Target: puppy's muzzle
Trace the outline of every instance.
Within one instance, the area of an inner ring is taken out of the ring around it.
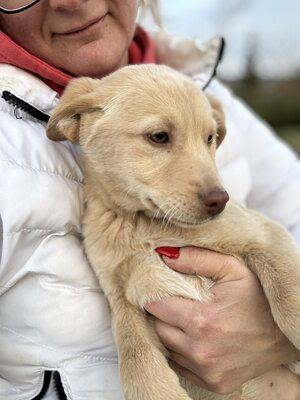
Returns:
[[[229,199],[229,196],[227,192],[223,190],[213,190],[209,192],[204,194],[203,193],[199,195],[200,198],[203,203],[206,213],[211,216],[215,216],[223,211]]]

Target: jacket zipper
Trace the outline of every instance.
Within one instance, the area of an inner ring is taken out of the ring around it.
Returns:
[[[60,376],[60,374],[56,371],[53,372],[54,382],[54,386],[56,394],[59,400],[68,400],[64,391]]]
[[[68,400],[64,391],[60,376],[60,374],[56,371],[45,371],[44,375],[44,379],[42,388],[39,394],[32,399],[30,400],[42,400],[45,396],[46,395],[50,385],[51,377],[53,375],[54,384],[54,388],[56,395],[59,400]]]

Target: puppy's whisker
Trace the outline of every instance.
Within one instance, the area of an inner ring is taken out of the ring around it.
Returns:
[[[172,214],[171,213],[168,219],[168,223],[171,223],[171,221],[176,215],[176,213],[177,215],[179,211],[177,207],[174,207],[174,210]]]
[[[168,205],[169,199],[166,199],[166,200],[162,202],[158,207],[157,205],[157,209],[153,215],[150,222],[150,228],[152,224],[153,224],[154,220],[158,218],[160,213],[163,213],[163,208],[167,203]]]
[[[173,206],[172,211],[168,217],[167,223],[165,227],[166,227],[171,224],[171,222],[172,220],[179,211],[177,207],[175,206]]]
[[[172,214],[176,208],[176,206],[172,206],[166,213],[164,216],[163,221],[162,219],[161,230],[163,229],[166,229],[169,223],[169,218]]]
[[[155,219],[157,219],[160,211],[159,207],[153,215],[150,221],[150,229],[152,225],[153,224]]]
[[[163,226],[164,225],[169,213],[173,210],[172,209],[171,207],[164,215],[164,217],[163,217],[161,225]]]

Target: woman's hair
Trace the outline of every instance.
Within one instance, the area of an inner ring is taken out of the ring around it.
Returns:
[[[154,22],[157,27],[162,28],[162,23],[161,16],[159,8],[159,0],[140,0],[141,10],[141,15],[140,17],[142,18],[149,12]]]

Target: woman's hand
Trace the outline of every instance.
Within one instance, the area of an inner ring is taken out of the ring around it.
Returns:
[[[189,274],[196,274],[213,278],[215,284],[211,290],[214,295],[213,300],[206,304],[177,297],[170,297],[158,302],[147,303],[145,309],[156,317],[155,327],[162,342],[169,351],[170,364],[182,375],[203,388],[212,391],[223,394],[232,392],[240,387],[243,383],[268,371],[280,365],[295,361],[299,358],[299,353],[281,332],[273,320],[268,302],[256,277],[243,263],[234,257],[220,254],[209,250],[191,247],[180,249],[180,255],[176,258],[162,257],[167,265],[175,270]]]

